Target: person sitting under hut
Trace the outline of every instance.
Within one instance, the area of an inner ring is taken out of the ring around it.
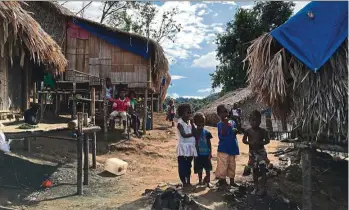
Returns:
[[[114,125],[114,121],[117,116],[120,116],[122,119],[124,131],[124,133],[127,133],[127,129],[126,125],[127,121],[127,113],[130,106],[130,101],[128,97],[126,97],[124,88],[119,91],[119,97],[116,99],[109,99],[109,101],[113,102],[112,111],[109,118],[109,125]]]

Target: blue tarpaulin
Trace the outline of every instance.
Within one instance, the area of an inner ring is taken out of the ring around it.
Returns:
[[[301,10],[282,25],[271,32],[271,34],[280,44],[312,70],[317,71],[321,66],[325,64],[343,42],[348,36],[348,1],[315,1],[308,4]]]
[[[120,34],[113,32],[101,27],[95,26],[91,24],[80,21],[76,19],[73,19],[74,24],[75,24],[94,35],[98,37],[115,46],[116,46],[140,56],[144,57],[145,59],[149,59],[150,57],[151,47],[151,43],[147,44],[147,40],[142,40],[138,38],[133,37],[122,34]]]

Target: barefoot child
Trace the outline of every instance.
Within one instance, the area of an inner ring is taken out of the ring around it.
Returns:
[[[189,121],[192,112],[190,104],[180,104],[178,107],[178,113],[179,117],[177,126],[178,134],[178,138],[179,138],[177,147],[178,169],[180,179],[184,187],[191,186],[190,180],[192,163],[193,158],[197,156],[197,151],[195,145],[195,138],[193,134],[194,129],[191,122]]]
[[[264,146],[265,145],[269,144],[270,141],[268,137],[267,132],[265,129],[259,127],[261,122],[261,113],[256,110],[251,113],[249,121],[250,121],[251,127],[245,131],[243,138],[243,143],[249,145],[249,165],[252,165],[253,177],[255,188],[253,193],[260,195],[264,194],[265,190],[266,180],[266,176],[267,164],[269,161],[267,157],[267,153]],[[259,190],[258,181],[259,177],[261,177],[261,185]]]
[[[217,107],[217,113],[221,120],[217,125],[218,131],[219,142],[218,146],[217,161],[217,168],[215,174],[217,179],[219,179],[218,185],[226,185],[226,177],[230,177],[230,185],[236,187],[235,178],[236,162],[235,157],[239,154],[239,150],[238,143],[236,137],[236,126],[234,121],[228,121],[228,111],[225,105],[222,104]]]
[[[172,98],[169,102],[169,104],[167,108],[167,115],[166,119],[170,121],[172,123],[172,127],[174,127],[174,123],[173,119],[174,121],[175,111],[175,107],[173,99]]]
[[[198,153],[198,155],[194,160],[194,173],[199,175],[198,176],[199,180],[199,185],[205,184],[208,187],[210,187],[210,173],[212,170],[212,165],[211,160],[212,156],[211,139],[213,138],[210,132],[205,129],[204,130],[205,121],[205,117],[203,113],[196,113],[194,116],[194,122],[197,127],[196,128],[195,136],[196,138],[196,145]],[[203,181],[202,179],[202,175],[203,169],[205,169],[206,175]]]

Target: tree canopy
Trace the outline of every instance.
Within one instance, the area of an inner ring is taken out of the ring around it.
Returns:
[[[293,2],[272,1],[267,1],[263,2],[256,2],[252,9],[245,9],[239,8],[234,17],[227,25],[225,32],[218,35],[216,40],[217,48],[217,57],[221,63],[216,67],[216,71],[211,76],[213,82],[212,87],[214,88],[222,86],[224,92],[230,91],[247,86],[246,67],[244,67],[243,61],[245,58],[247,49],[252,41],[264,33],[269,32],[287,21],[293,12],[294,4]]]

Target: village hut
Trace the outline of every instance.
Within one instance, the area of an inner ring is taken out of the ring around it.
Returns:
[[[46,32],[51,35],[62,48],[65,55],[69,63],[67,70],[63,78],[64,82],[86,83],[93,87],[102,85],[98,79],[91,77],[91,75],[100,78],[110,77],[114,85],[126,85],[129,89],[133,89],[138,95],[144,95],[146,90],[150,93],[154,94],[155,100],[165,100],[166,92],[171,80],[168,70],[168,61],[160,44],[151,39],[135,34],[130,33],[79,17],[59,4],[52,2],[40,2],[30,1],[25,8],[32,13],[32,15],[41,25]],[[163,76],[167,78],[160,96],[160,87]]]
[[[7,113],[22,112],[29,107],[29,97],[32,87],[34,74],[41,69],[45,71],[50,71],[54,73],[62,72],[66,69],[67,61],[61,51],[61,48],[21,6],[20,3],[12,1],[2,1],[0,4],[0,17],[2,24],[0,31],[0,44],[1,50],[0,67],[0,111],[2,114]]]
[[[311,2],[281,26],[270,33],[265,34],[254,40],[247,52],[246,60],[248,64],[248,79],[252,92],[256,94],[259,100],[270,106],[276,116],[283,119],[293,114],[296,127],[296,139],[289,139],[298,148],[302,148],[303,202],[303,209],[308,210],[312,209],[311,195],[312,191],[311,186],[311,159],[314,149],[330,150],[340,152],[347,152],[348,134],[348,14],[348,2],[340,2]]]
[[[217,114],[217,106],[221,104],[225,104],[230,110],[235,102],[242,111],[242,127],[249,127],[248,121],[249,115],[253,110],[263,111],[267,109],[267,107],[261,103],[257,103],[256,97],[249,88],[242,88],[237,90],[230,92],[226,94],[222,97],[209,104],[199,111],[204,113],[206,118],[206,124],[211,126],[215,126],[220,120]],[[265,122],[265,116],[263,116],[262,122],[262,126],[266,127]]]

